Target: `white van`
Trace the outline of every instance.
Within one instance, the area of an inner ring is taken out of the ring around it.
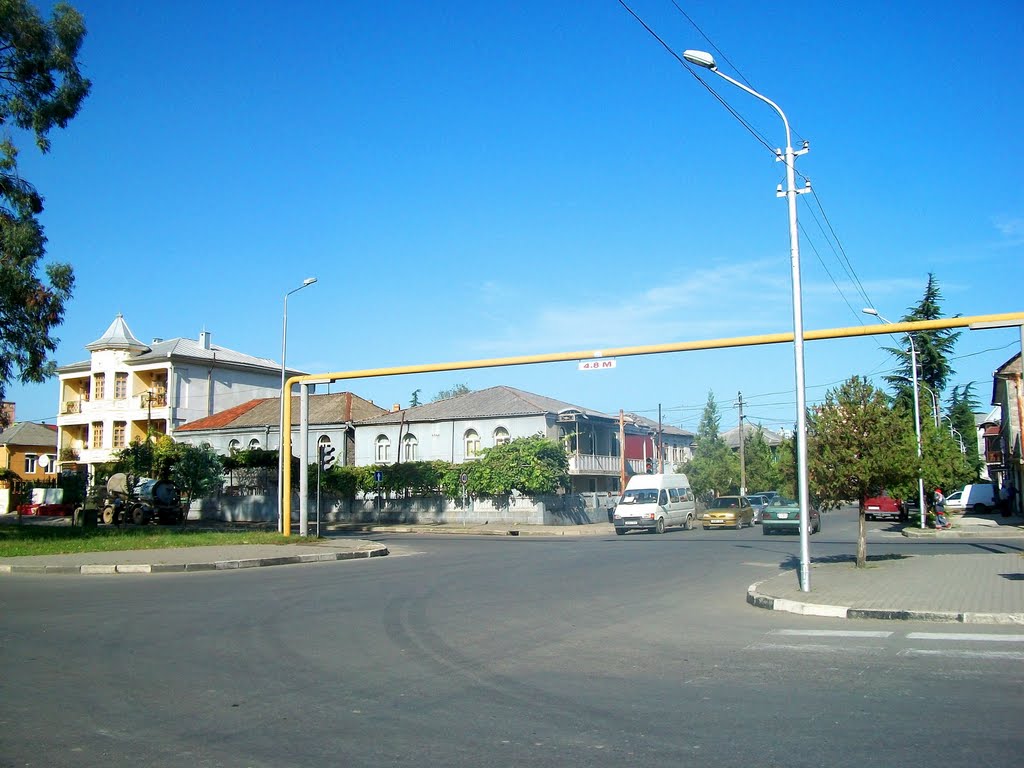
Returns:
[[[995,484],[968,484],[960,491],[952,493],[947,499],[947,507],[950,511],[984,513],[996,511],[999,504],[999,497]]]
[[[667,527],[680,527],[691,531],[696,519],[696,506],[695,497],[686,476],[679,474],[644,474],[631,477],[614,510],[613,518],[616,534],[622,535],[631,530],[651,530],[657,533],[663,533]]]

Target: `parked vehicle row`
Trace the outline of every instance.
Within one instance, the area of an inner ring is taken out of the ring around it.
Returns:
[[[695,498],[686,476],[679,474],[646,474],[632,476],[611,515],[617,536],[639,530],[662,533],[669,527],[679,527],[690,531],[698,519]],[[764,534],[799,531],[800,507],[797,501],[782,498],[776,491],[749,495],[736,495],[722,496],[712,500],[699,520],[704,529],[753,527],[757,522],[761,522]],[[821,515],[812,504],[809,511],[809,532],[814,533],[821,531]]]

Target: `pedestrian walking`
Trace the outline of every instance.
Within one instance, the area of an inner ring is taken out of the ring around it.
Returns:
[[[945,515],[945,511],[946,505],[945,498],[940,488],[936,488],[933,497],[933,507],[935,515],[935,525],[936,529],[947,529],[952,527]]]

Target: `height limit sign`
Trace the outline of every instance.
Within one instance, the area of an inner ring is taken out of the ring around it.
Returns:
[[[578,364],[578,370],[583,371],[593,371],[614,369],[616,366],[616,359],[600,359],[598,360],[580,361]]]

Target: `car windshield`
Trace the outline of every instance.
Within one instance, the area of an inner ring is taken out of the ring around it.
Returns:
[[[735,508],[739,508],[739,499],[735,497],[721,497],[714,500],[711,505],[711,508],[716,509]]]
[[[639,490],[627,490],[622,497],[619,504],[650,504],[657,503],[658,497],[658,491],[655,489],[643,489]]]
[[[777,497],[770,502],[770,506],[775,507],[794,507],[798,506],[798,501],[789,499],[784,499],[780,497]]]

